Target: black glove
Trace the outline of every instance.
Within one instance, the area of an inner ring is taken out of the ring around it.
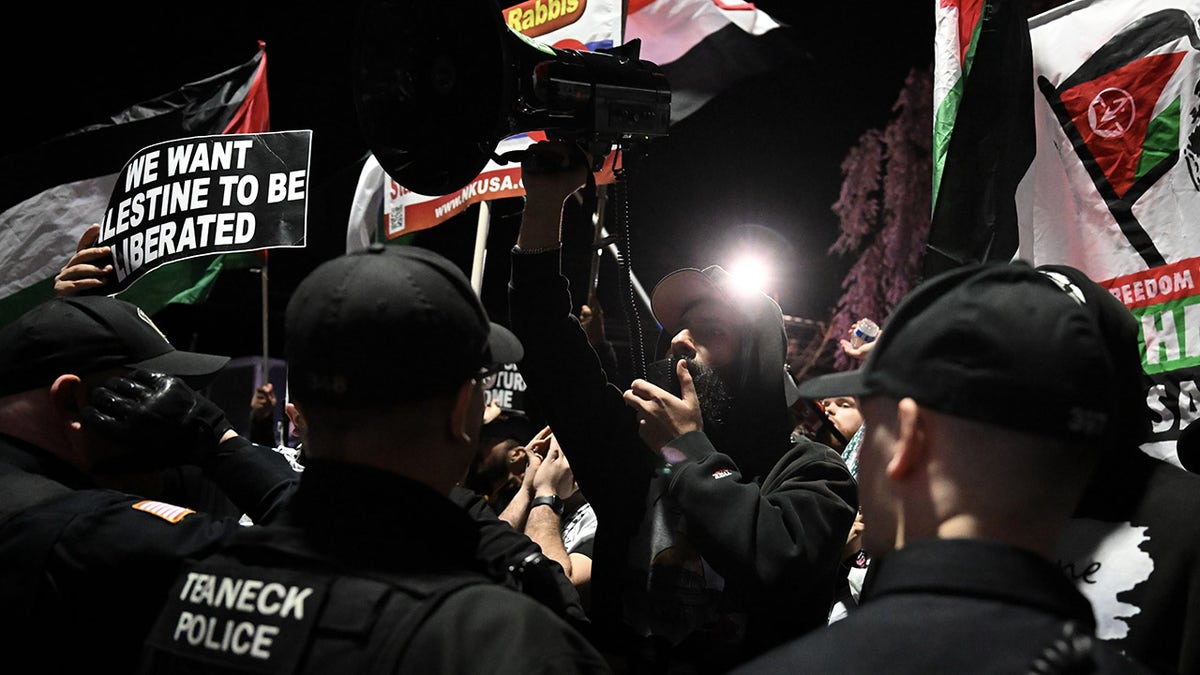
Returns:
[[[232,426],[220,408],[196,392],[177,377],[135,369],[130,374],[111,377],[91,392],[91,404],[82,411],[84,424],[90,429],[121,446],[125,451],[104,466],[108,470],[148,470],[183,464],[202,465],[205,459],[214,454],[223,436]]]

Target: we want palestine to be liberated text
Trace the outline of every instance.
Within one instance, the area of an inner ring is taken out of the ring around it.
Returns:
[[[104,216],[97,244],[111,246],[118,290],[123,290],[147,272],[163,264],[206,254],[257,250],[276,247],[300,247],[304,246],[310,131],[198,137],[168,142],[145,148],[129,161],[120,176]]]

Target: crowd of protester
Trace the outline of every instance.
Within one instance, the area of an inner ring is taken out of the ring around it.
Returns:
[[[926,280],[900,301],[873,342],[841,344],[858,369],[799,380],[787,368],[789,345],[779,304],[761,291],[741,289],[721,266],[679,269],[656,283],[649,302],[663,335],[646,379],[621,375],[594,295],[577,312],[561,264],[563,203],[587,183],[589,165],[568,143],[535,144],[524,166],[525,207],[512,254],[507,317],[490,318],[463,272],[441,254],[416,246],[374,246],[321,264],[296,288],[286,311],[288,435],[275,428],[276,391],[267,383],[251,392],[249,429],[237,430],[203,390],[229,358],[177,350],[136,306],[103,294],[107,252],[88,230],[56,281],[56,296],[0,330],[0,624],[10,659],[36,672],[214,672],[598,673],[659,674],[794,672],[1200,673],[1199,477],[1139,450],[1151,428],[1135,318],[1122,304],[1076,268],[1008,263],[970,264]],[[496,372],[516,363],[540,416],[486,404]],[[797,424],[798,401],[824,414],[820,425]]]

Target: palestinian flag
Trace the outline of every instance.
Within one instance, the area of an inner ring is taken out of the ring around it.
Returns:
[[[1091,54],[1078,68],[1056,85],[1044,74],[1036,82],[1092,181],[1127,240],[1150,268],[1167,262],[1132,210],[1133,204],[1179,160],[1181,93],[1168,90],[1188,53],[1197,46],[1196,26],[1185,10],[1171,8],[1156,11],[1128,23]]]
[[[936,23],[935,42],[934,95],[933,108],[935,112],[934,125],[933,195],[935,203],[954,125],[962,98],[966,79],[974,59],[986,0],[936,0],[935,19]]]
[[[800,54],[793,38],[785,34],[779,23],[752,3],[733,0],[629,0],[625,28],[625,40],[641,39],[640,57],[660,66],[672,88],[671,119],[673,124],[681,121],[725,89],[744,78],[778,68]]]
[[[74,253],[81,234],[90,224],[101,222],[118,175],[127,161],[143,148],[170,139],[227,133],[252,133],[269,131],[269,103],[267,91],[265,45],[260,41],[257,53],[244,64],[116,113],[111,118],[60,136],[21,153],[0,157],[0,326],[53,295],[53,278]],[[259,253],[202,257],[174,263],[151,272],[120,296],[152,314],[171,302],[193,303],[204,300],[220,269],[262,263]]]
[[[926,277],[965,263],[1011,258],[1018,245],[1017,210],[1014,192],[1033,159],[1035,140],[1033,118],[1032,72],[1027,0],[937,0],[934,100],[933,159],[933,213],[922,273]]]

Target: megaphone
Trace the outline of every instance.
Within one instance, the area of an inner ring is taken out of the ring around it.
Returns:
[[[354,95],[358,121],[365,140],[384,170],[399,184],[421,195],[446,195],[469,184],[492,158],[504,162],[512,158],[494,155],[500,141],[517,133],[544,130],[550,138],[575,142],[590,153],[597,171],[614,146],[630,146],[667,133],[670,122],[670,85],[657,65],[639,58],[640,41],[598,51],[553,48],[518,33],[506,24],[494,0],[366,0],[359,11],[359,37],[353,52]],[[558,0],[564,10],[569,0]]]

